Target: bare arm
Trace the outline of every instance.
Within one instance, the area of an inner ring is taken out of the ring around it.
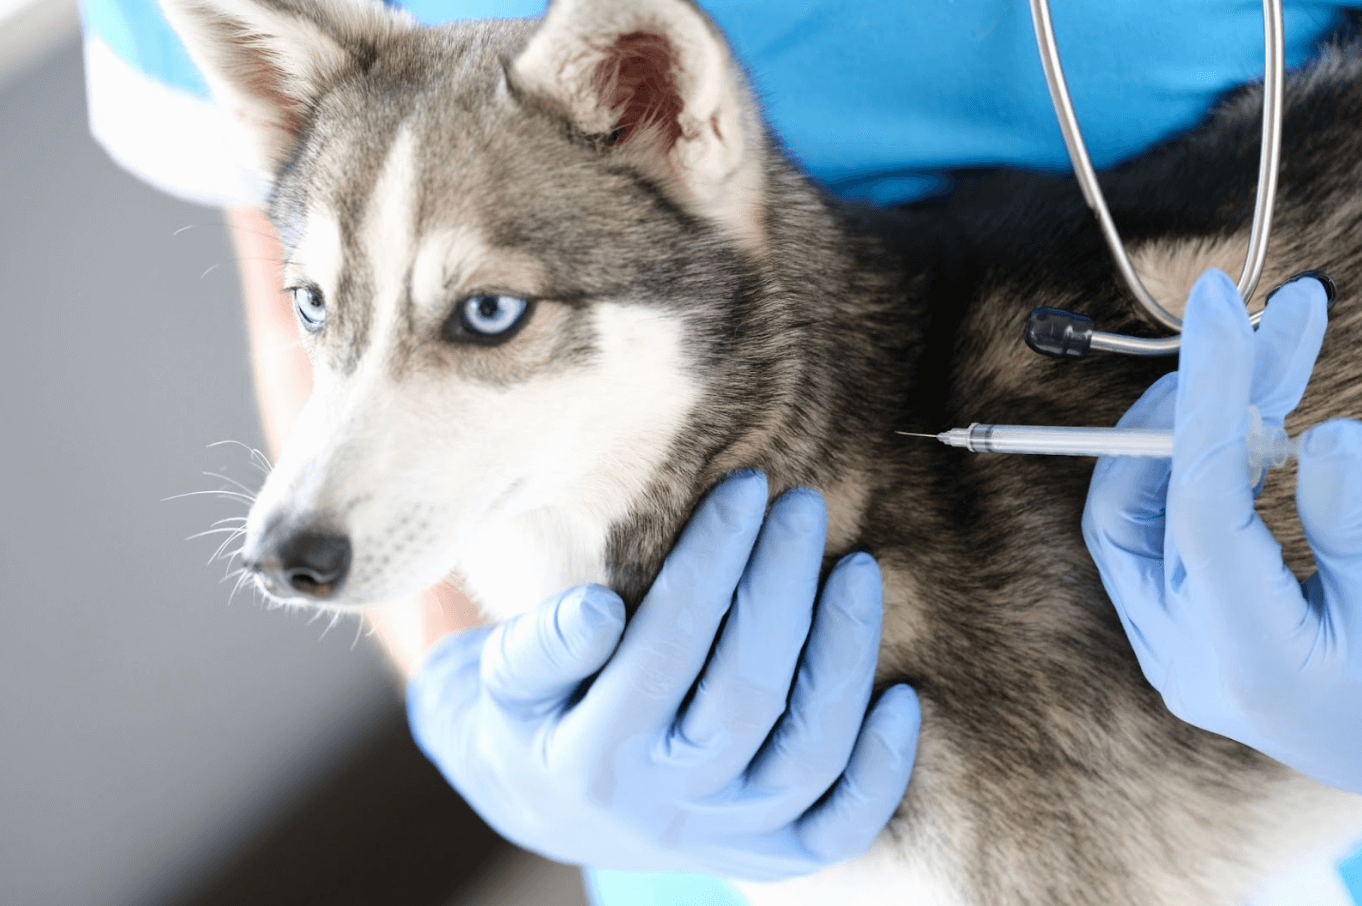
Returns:
[[[245,303],[248,340],[256,396],[267,447],[274,458],[285,445],[290,429],[312,391],[311,367],[298,342],[298,329],[280,277],[281,247],[266,216],[255,208],[241,207],[225,211],[231,228]],[[411,677],[433,644],[450,632],[477,624],[481,620],[472,604],[452,587],[440,584],[414,599],[367,611],[366,618],[402,676]]]

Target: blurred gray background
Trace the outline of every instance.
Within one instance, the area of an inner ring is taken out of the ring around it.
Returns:
[[[262,478],[241,446],[207,446],[223,439],[261,446],[247,372],[241,308],[228,238],[218,211],[186,205],[159,194],[118,169],[88,137],[74,5],[46,0],[0,0],[0,477],[0,760],[0,902],[12,906],[261,901],[232,879],[274,851],[289,856],[316,827],[372,803],[439,798],[411,787],[392,793],[382,765],[402,745],[400,687],[352,617],[335,626],[264,607],[247,591],[230,602],[221,565],[204,566],[219,540],[184,540],[219,518],[244,514],[244,503],[208,496],[163,500],[176,494],[225,486],[205,470],[257,487]],[[450,836],[448,858],[487,868],[461,902],[580,903],[576,873],[542,863],[486,860],[496,843],[475,827],[467,845]],[[376,783],[368,801],[355,790]],[[265,874],[257,887],[279,890]]]

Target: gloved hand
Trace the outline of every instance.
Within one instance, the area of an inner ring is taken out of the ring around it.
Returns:
[[[601,585],[574,589],[503,625],[459,633],[442,643],[407,689],[410,724],[421,748],[488,823],[511,841],[556,860],[601,868],[700,872],[750,880],[774,880],[816,870],[866,851],[903,797],[915,752],[920,715],[916,696],[906,685],[887,689],[867,715],[881,624],[881,579],[869,555],[853,554],[837,565],[817,594],[826,518],[821,496],[801,489],[781,496],[762,525],[768,488],[762,475],[742,474],[724,481],[699,507],[628,627],[620,598]]]
[[[1304,393],[1326,327],[1326,295],[1317,280],[1296,279],[1273,295],[1255,335],[1233,282],[1217,270],[1201,276],[1188,298],[1179,371],[1155,383],[1121,420],[1121,426],[1175,428],[1173,461],[1111,458],[1098,461],[1083,518],[1084,537],[1146,674],[1173,713],[1192,724],[1245,743],[1333,787],[1362,793],[1362,422],[1328,421],[1305,432],[1300,446],[1297,508],[1319,571],[1302,585],[1284,565],[1279,546],[1254,510],[1246,453],[1247,408],[1255,404],[1268,425],[1279,426]]]

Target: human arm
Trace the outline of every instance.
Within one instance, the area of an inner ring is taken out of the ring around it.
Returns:
[[[1303,584],[1285,567],[1278,543],[1255,512],[1246,459],[1247,408],[1255,404],[1268,425],[1279,425],[1301,400],[1325,331],[1325,292],[1309,278],[1292,282],[1272,296],[1256,335],[1251,329],[1238,292],[1224,275],[1214,271],[1200,278],[1189,297],[1179,371],[1155,384],[1120,421],[1123,427],[1174,427],[1173,460],[1103,459],[1095,469],[1083,522],[1085,539],[1146,675],[1172,712],[1190,723],[1245,743],[1331,786],[1362,793],[1362,422],[1335,420],[1310,428],[1301,438],[1296,506],[1319,570]]]

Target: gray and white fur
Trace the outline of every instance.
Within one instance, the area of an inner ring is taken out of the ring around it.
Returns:
[[[553,0],[543,21],[460,23],[427,29],[375,3],[286,0],[166,0],[166,11],[239,129],[241,153],[274,181],[269,213],[285,245],[284,280],[316,321],[304,334],[317,389],[251,513],[245,555],[262,588],[344,610],[402,598],[453,574],[491,618],[507,617],[574,583],[606,582],[636,605],[697,500],[730,469],[763,469],[774,493],[799,485],[821,489],[829,506],[828,560],[858,548],[875,554],[886,576],[886,613],[878,681],[911,683],[921,694],[924,724],[913,779],[899,811],[870,854],[808,880],[746,887],[754,903],[1173,906],[1239,903],[1266,874],[1362,825],[1362,799],[1325,789],[1245,747],[1178,722],[1145,682],[1079,533],[1090,460],[974,456],[896,435],[974,422],[1110,425],[1173,362],[1100,355],[1065,363],[1035,356],[1020,340],[1028,311],[1042,305],[1080,310],[1110,331],[1153,332],[1121,285],[1072,179],[1008,172],[960,174],[950,199],[889,212],[837,201],[804,178],[770,133],[724,38],[688,0]],[[1309,266],[1330,272],[1341,291],[1312,385],[1287,429],[1362,412],[1362,58],[1343,41],[1289,83],[1276,229],[1262,287]],[[1246,239],[1257,168],[1259,91],[1248,87],[1228,96],[1198,129],[1103,177],[1107,197],[1146,282],[1162,300],[1179,299],[1208,265],[1237,271]],[[1311,569],[1286,473],[1272,477],[1259,505],[1299,573]],[[490,337],[468,328],[467,305],[497,298],[526,301],[514,330]]]

